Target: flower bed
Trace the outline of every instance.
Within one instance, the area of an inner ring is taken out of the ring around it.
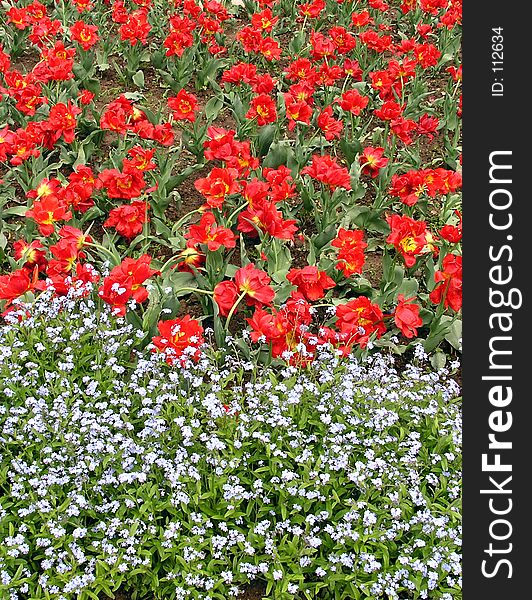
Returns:
[[[215,351],[206,344],[195,361],[171,368],[157,351],[150,354],[131,352],[136,337],[133,327],[89,299],[50,298],[50,294],[22,311],[26,317],[1,328],[0,394],[9,401],[0,410],[2,493],[0,497],[0,590],[5,598],[108,598],[117,588],[138,594],[132,598],[178,598],[229,599],[246,590],[251,582],[261,583],[266,598],[393,599],[427,598],[447,600],[460,597],[461,418],[458,387],[447,370],[428,371],[422,345],[416,346],[417,362],[396,373],[389,356],[377,355],[363,363],[324,347],[312,365],[274,369],[243,361],[238,353]]]
[[[60,0],[7,1],[0,8],[0,313],[0,596],[15,600],[104,600],[117,592],[134,600],[218,599],[331,600],[449,600],[460,597],[460,490],[461,476],[459,358],[461,350],[461,0],[314,0],[305,3],[282,0]]]
[[[318,0],[308,3],[273,1],[221,3],[190,0],[121,2],[65,0],[58,2],[6,4],[0,11],[2,46],[0,50],[0,250],[0,300],[6,313],[15,299],[51,287],[63,295],[74,282],[96,281],[92,267],[109,272],[98,281],[101,298],[145,333],[144,346],[159,334],[159,321],[187,317],[214,329],[216,343],[222,347],[226,335],[248,330],[269,359],[311,360],[319,345],[332,343],[346,353],[386,347],[408,355],[419,337],[436,367],[461,350],[461,112],[461,1],[346,2]]]

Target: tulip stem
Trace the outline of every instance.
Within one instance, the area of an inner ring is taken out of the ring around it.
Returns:
[[[195,213],[200,212],[201,212],[200,209],[195,209],[187,213],[182,217],[172,226],[172,230],[173,232],[178,230],[179,226],[183,224],[189,217]]]
[[[236,301],[231,308],[227,316],[227,318],[225,328],[228,333],[229,330],[229,324],[234,313],[239,304],[246,294],[248,292],[244,291],[239,295],[239,296]]]
[[[234,217],[235,216],[243,209],[247,207],[250,204],[246,201],[247,202],[243,204],[235,209],[228,218],[227,221],[227,222],[231,227],[231,222]]]
[[[205,290],[198,288],[194,288],[184,287],[178,289],[179,292],[184,291],[196,292],[202,294],[209,295],[213,295],[214,293],[213,291],[209,290]]]

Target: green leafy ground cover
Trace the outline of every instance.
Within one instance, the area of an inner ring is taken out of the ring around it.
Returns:
[[[49,293],[31,307],[31,316],[1,328],[0,394],[7,400],[0,408],[0,589],[4,598],[91,599],[110,597],[120,587],[139,599],[231,598],[254,582],[264,583],[267,598],[334,599],[413,598],[448,599],[460,597],[461,418],[458,386],[448,370],[430,371],[421,344],[414,363],[396,373],[390,356],[376,355],[364,362],[339,356],[329,347],[309,367],[261,368],[232,351],[215,352],[207,344],[199,361],[170,368],[161,352],[131,352],[136,337],[133,327],[89,299],[51,299]]]

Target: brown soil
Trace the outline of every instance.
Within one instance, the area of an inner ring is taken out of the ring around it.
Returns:
[[[364,197],[356,201],[358,205],[367,206],[373,206],[375,199],[375,192],[372,186],[368,185],[365,192]],[[366,179],[368,182],[372,179],[368,176],[362,176],[361,179],[363,181]]]
[[[423,165],[430,165],[434,160],[442,158],[442,149],[444,146],[443,136],[441,132],[436,132],[433,139],[431,140],[425,135],[418,136],[418,145],[420,160]]]
[[[204,316],[204,312],[200,303],[193,294],[186,298],[182,298],[187,302],[181,302],[179,308],[177,312],[176,317],[182,317],[187,314],[191,316],[190,317],[198,319]]]
[[[119,590],[115,592],[114,599],[115,600],[131,600],[131,595],[125,592]],[[100,600],[109,600],[107,596],[102,594],[100,594]]]
[[[252,583],[250,587],[245,590],[243,595],[238,598],[241,600],[261,600],[265,595],[266,591],[264,585],[259,583]]]
[[[211,166],[207,165],[186,178],[176,189],[179,194],[180,200],[178,201],[173,200],[166,211],[165,215],[169,226],[176,222],[188,213],[198,209],[205,203],[205,199],[197,190],[193,184],[196,180],[207,176],[211,170]],[[200,215],[191,215],[190,223],[199,220]]]
[[[383,273],[382,262],[382,252],[378,251],[365,253],[366,258],[362,272],[362,276],[366,278],[370,282],[372,286],[378,288],[381,282]]]
[[[290,247],[290,252],[292,257],[292,261],[291,268],[303,268],[308,265],[308,248],[305,242],[301,241],[296,238],[294,242],[294,245]]]

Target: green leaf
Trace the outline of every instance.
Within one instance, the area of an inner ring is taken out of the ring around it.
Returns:
[[[427,289],[430,293],[433,290],[436,284],[434,277],[436,268],[432,256],[429,256],[426,260],[424,265],[424,269],[426,274],[425,279]]]
[[[171,246],[171,247],[175,248],[179,250],[182,250],[185,244],[185,242],[184,238],[178,237],[169,237],[167,241],[168,241]]]
[[[423,342],[423,346],[426,352],[430,353],[438,347],[450,330],[450,317],[444,315],[440,319],[436,319],[431,323],[429,335]]]
[[[224,100],[218,97],[219,96],[214,96],[208,100],[205,106],[205,116],[208,121],[212,121],[216,119],[224,105]]]
[[[446,363],[446,354],[440,351],[435,352],[430,358],[430,362],[432,366],[435,370],[438,370],[444,368]]]
[[[311,239],[313,246],[319,251],[325,246],[332,241],[336,234],[336,224],[330,224],[326,229],[322,231]]]
[[[143,331],[150,332],[155,326],[157,321],[160,314],[161,307],[160,300],[160,293],[154,289],[150,294],[148,306],[143,315],[142,321]]]
[[[141,63],[142,62],[150,62],[151,52],[150,50],[146,49],[144,49],[141,54],[139,59]]]
[[[132,78],[133,83],[139,87],[140,88],[144,88],[145,81],[144,76],[144,74],[142,70],[138,70]]]
[[[449,333],[445,336],[445,340],[454,348],[459,351],[461,351],[461,343],[460,341],[462,337],[462,320],[457,318],[451,325]]]
[[[104,215],[104,211],[97,206],[92,206],[83,214],[81,219],[84,224],[87,221],[91,221],[100,217]]]
[[[135,311],[129,310],[126,314],[126,321],[127,323],[132,325],[137,329],[141,331],[142,331],[143,327],[143,325],[142,321],[139,316]]]
[[[249,360],[251,355],[250,349],[249,347],[243,339],[237,339],[235,342],[236,345],[243,354],[245,358]]]
[[[80,63],[77,63],[73,65],[72,70],[75,76],[77,81],[83,81],[83,80],[87,75],[87,71],[84,66]]]
[[[170,228],[161,220],[157,218],[153,218],[152,220],[153,226],[154,224],[156,234],[162,236],[166,240],[171,237],[172,234]]]
[[[404,278],[398,288],[397,287],[396,295],[403,294],[406,299],[416,296],[418,292],[419,286],[417,279],[413,278]]]
[[[123,94],[125,98],[132,101],[133,102],[138,102],[142,100],[144,95],[140,92],[134,91],[128,91]]]
[[[194,164],[186,168],[178,174],[169,178],[165,186],[165,189],[167,194],[173,190],[190,176],[202,168],[203,165],[199,164]]]
[[[29,207],[26,206],[16,206],[2,211],[1,215],[2,217],[3,218],[11,216],[24,216]]]
[[[228,63],[227,59],[213,59],[211,58],[206,65],[201,71],[197,72],[196,81],[196,88],[200,89],[201,86],[205,86],[207,83],[211,84],[216,83],[216,79],[218,70],[224,68]]]
[[[163,285],[163,290],[167,287],[172,287],[172,296],[177,297],[190,294],[190,290],[182,290],[185,288],[197,287],[194,276],[190,273],[173,270],[169,274],[164,280]]]
[[[353,218],[353,222],[358,228],[383,234],[388,234],[390,230],[389,226],[385,220],[381,217],[381,213],[368,207],[362,207],[357,217]]]
[[[150,60],[152,65],[157,69],[161,69],[164,63],[165,59],[165,52],[161,51],[155,51],[151,52]]]
[[[359,294],[369,295],[370,297],[373,293],[373,287],[369,281],[363,277],[359,277],[355,278],[351,277],[346,282],[347,286]]]
[[[357,155],[361,153],[363,148],[361,142],[358,140],[348,140],[343,137],[340,141],[340,148],[346,159],[350,168],[355,160]]]
[[[307,263],[312,266],[316,264],[317,253],[316,252],[316,247],[313,243],[309,243],[309,251],[307,257]]]
[[[80,144],[75,162],[73,163],[72,168],[75,170],[77,166],[81,165],[85,165],[87,161],[84,148],[84,144]]]
[[[275,302],[278,304],[282,304],[287,300],[291,293],[295,289],[286,279],[286,274],[283,278],[283,284],[277,289],[275,297]]]
[[[290,55],[294,57],[298,55],[304,47],[306,40],[306,33],[304,30],[300,30],[289,42],[289,47]]]
[[[225,275],[225,277],[231,278],[235,275],[239,268],[235,265],[229,263],[226,267],[224,275]]]
[[[286,164],[288,156],[288,149],[286,145],[277,142],[271,144],[268,153],[263,162],[263,166],[270,168],[277,168],[281,165]]]
[[[381,135],[384,131],[384,127],[377,127],[373,129],[372,140],[372,144],[374,145],[378,145],[380,141]]]
[[[234,94],[232,98],[232,108],[235,115],[238,121],[243,121],[245,118],[246,111],[242,102],[238,94]]]
[[[225,343],[225,339],[226,335],[221,319],[218,313],[218,306],[216,302],[214,302],[214,317],[213,322],[215,339],[216,343],[219,347],[223,347]]]
[[[223,277],[223,273],[225,269],[223,251],[223,247],[215,251],[211,251],[207,252],[206,258],[205,267],[207,274],[211,281],[220,281]]]
[[[282,243],[279,239],[274,238],[268,248],[265,248],[265,253],[267,257],[267,269],[269,274],[276,283],[283,283],[286,279],[286,275],[291,266],[292,258],[288,247]]]
[[[261,128],[257,141],[257,151],[259,156],[265,156],[268,152],[272,144],[274,137],[275,137],[276,127],[274,124],[269,124]]]

